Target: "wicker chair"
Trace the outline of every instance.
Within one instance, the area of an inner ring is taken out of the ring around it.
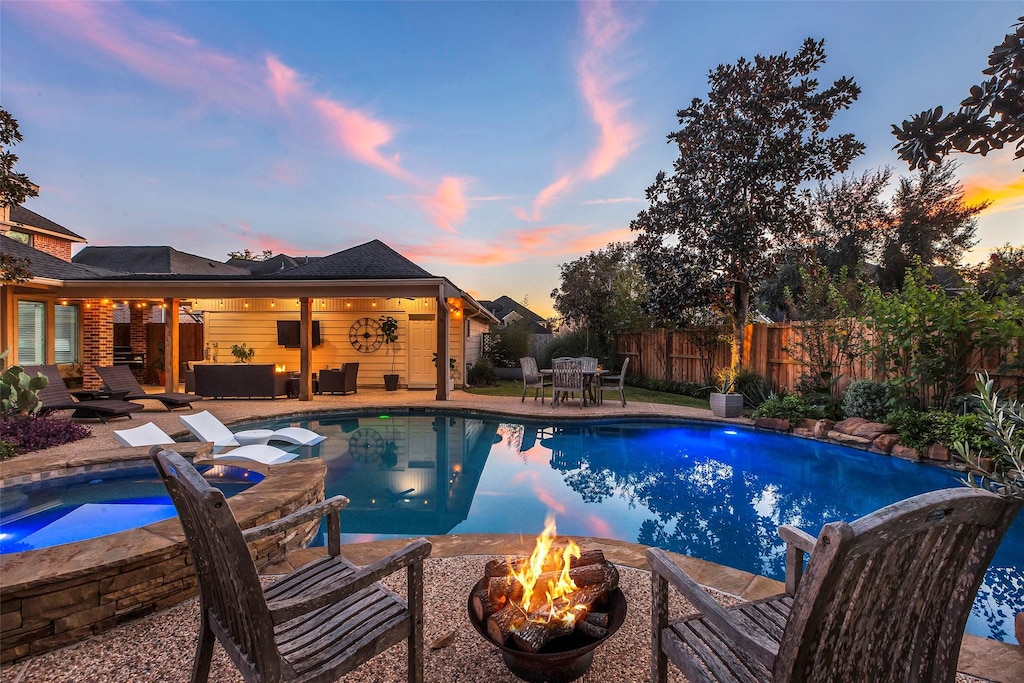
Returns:
[[[191,552],[199,583],[201,622],[191,681],[207,682],[215,638],[220,642],[246,682],[332,681],[404,639],[408,645],[408,681],[423,681],[423,563],[432,546],[422,538],[360,570],[340,557],[340,512],[349,501],[340,495],[242,533],[221,491],[212,487],[180,454],[154,445],[152,457],[176,507]],[[263,589],[247,544],[283,532],[292,526],[326,516],[328,523],[328,555],[296,569]],[[407,601],[375,582],[403,568],[407,568]]]
[[[988,565],[1021,503],[985,491],[966,487],[929,492],[891,505],[854,521],[825,524],[817,539],[796,528],[782,525],[778,531],[787,544],[786,593],[724,609],[659,549],[648,549],[647,558],[653,572],[651,681],[666,682],[668,659],[691,681],[812,681],[817,682],[954,681],[962,636],[976,594]],[[668,618],[668,583],[672,583],[700,613],[669,623]],[[803,580],[804,553],[811,555]]]
[[[329,369],[321,370],[318,374],[317,393],[341,393],[346,395],[350,392],[357,393],[357,379],[359,364],[358,362],[345,363],[340,369]]]

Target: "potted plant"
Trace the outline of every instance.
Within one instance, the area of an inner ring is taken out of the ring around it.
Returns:
[[[457,360],[453,357],[449,357],[449,368],[448,391],[450,392],[454,390],[456,375]],[[435,352],[432,359],[434,365],[437,367],[438,359],[438,354]]]
[[[232,345],[231,350],[232,355],[233,355],[238,363],[247,363],[254,357],[255,349],[247,347],[245,343],[241,344],[236,344]]]
[[[715,391],[710,394],[710,404],[713,415],[717,417],[733,418],[741,416],[744,401],[743,395],[735,392],[736,371],[732,368],[722,368],[716,375]]]
[[[383,316],[379,318],[384,338],[384,343],[392,349],[392,363],[391,374],[384,374],[385,389],[388,391],[393,391],[397,390],[399,381],[399,375],[395,374],[395,364],[397,355],[398,327],[398,322],[393,316]]]

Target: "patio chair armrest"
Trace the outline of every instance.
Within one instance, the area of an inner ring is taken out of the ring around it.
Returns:
[[[331,604],[368,587],[379,580],[403,568],[420,563],[429,556],[432,548],[431,543],[425,539],[421,538],[348,576],[342,581],[326,589],[298,598],[273,601],[268,604],[273,621],[277,624]]]
[[[803,576],[805,555],[813,552],[816,542],[816,538],[798,528],[788,525],[783,525],[778,528],[779,537],[786,543],[786,592],[790,595],[795,595],[798,586]]]
[[[674,563],[665,551],[657,548],[649,548],[646,552],[646,559],[653,573],[664,579],[685,597],[688,602],[699,612],[704,619],[715,627],[735,645],[753,654],[756,659],[771,669],[778,651],[778,645],[763,636],[752,632],[716,601],[696,582]]]
[[[244,538],[247,543],[265,538],[290,528],[296,525],[333,514],[337,514],[348,505],[350,499],[339,495],[315,504],[305,507],[278,519],[253,527],[243,531]]]

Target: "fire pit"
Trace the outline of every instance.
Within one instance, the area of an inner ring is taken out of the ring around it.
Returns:
[[[550,519],[530,558],[495,560],[487,563],[483,577],[473,586],[467,605],[470,621],[482,636],[499,647],[506,667],[519,678],[534,683],[566,683],[582,676],[591,666],[596,647],[618,630],[626,616],[626,600],[618,586],[618,572],[599,550],[583,552],[573,541],[556,545],[554,521]]]

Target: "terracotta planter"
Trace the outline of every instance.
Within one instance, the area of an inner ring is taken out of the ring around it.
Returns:
[[[742,394],[734,393],[725,394],[717,393],[710,393],[710,404],[713,415],[717,417],[731,418],[740,416],[742,412],[744,398]]]
[[[395,391],[398,389],[399,379],[399,375],[395,374],[385,374],[384,377],[385,389],[388,391]]]

